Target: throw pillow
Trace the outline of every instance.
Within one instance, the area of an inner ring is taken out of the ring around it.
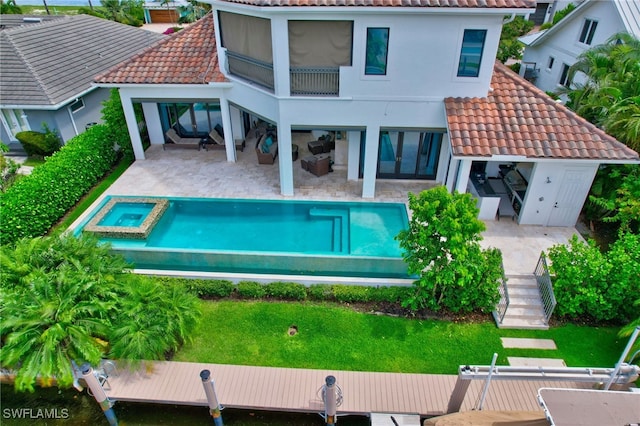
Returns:
[[[261,149],[262,153],[266,153],[265,154],[269,153],[270,150],[266,143],[262,143],[261,145]]]
[[[273,140],[271,136],[268,136],[265,140],[265,145],[267,146],[267,150],[273,144]]]

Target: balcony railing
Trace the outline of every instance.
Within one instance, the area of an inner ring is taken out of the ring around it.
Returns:
[[[233,75],[237,76],[259,85],[272,91],[274,90],[274,80],[273,65],[269,63],[261,61],[229,51],[227,53],[228,72]]]
[[[339,92],[339,67],[292,67],[290,70],[290,87],[292,96],[298,95],[309,96],[338,96]]]

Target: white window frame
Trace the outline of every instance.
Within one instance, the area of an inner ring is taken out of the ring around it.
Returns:
[[[579,33],[578,42],[588,46],[592,45],[593,40],[598,23],[598,21],[589,18],[585,18],[585,19]]]
[[[78,98],[73,102],[69,105],[69,109],[72,114],[74,114],[79,111],[85,108],[85,104],[83,98]],[[77,104],[78,105],[80,106],[78,108]]]
[[[13,109],[2,109],[0,116],[2,123],[10,137],[12,142],[18,141],[15,136],[18,132],[31,130],[29,123],[27,119],[27,116],[22,109],[15,110]]]
[[[570,79],[569,78],[569,71],[570,67],[567,63],[563,63],[562,70],[561,69],[560,79],[558,83],[559,86],[568,87],[566,88],[570,87],[571,83]],[[566,71],[566,76],[565,73],[565,69]],[[564,74],[564,79],[563,77]]]
[[[553,66],[555,63],[555,57],[551,56],[549,56],[547,62],[547,70],[552,70]]]

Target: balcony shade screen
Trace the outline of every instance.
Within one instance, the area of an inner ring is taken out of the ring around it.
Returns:
[[[289,21],[289,41],[290,67],[312,67],[316,66],[323,67],[350,66],[352,62],[352,49],[353,27],[352,21]]]
[[[226,12],[219,12],[220,28],[222,39],[222,45],[230,51],[239,54],[261,61],[273,64],[272,53],[271,25],[270,20],[256,17]]]

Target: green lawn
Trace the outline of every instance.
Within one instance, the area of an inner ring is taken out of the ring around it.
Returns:
[[[489,365],[494,352],[499,353],[498,364],[507,365],[507,356],[563,358],[570,366],[613,367],[627,341],[616,337],[617,328],[563,326],[546,331],[500,330],[491,322],[476,324],[464,324],[441,321],[408,319],[359,313],[349,308],[328,304],[219,301],[202,302],[203,317],[192,343],[186,345],[175,355],[175,360],[183,361],[283,367],[442,374],[456,374],[459,365]],[[558,347],[555,351],[503,349],[499,337],[525,337],[553,339]],[[291,337],[287,331],[292,324],[298,327],[298,333]]]

